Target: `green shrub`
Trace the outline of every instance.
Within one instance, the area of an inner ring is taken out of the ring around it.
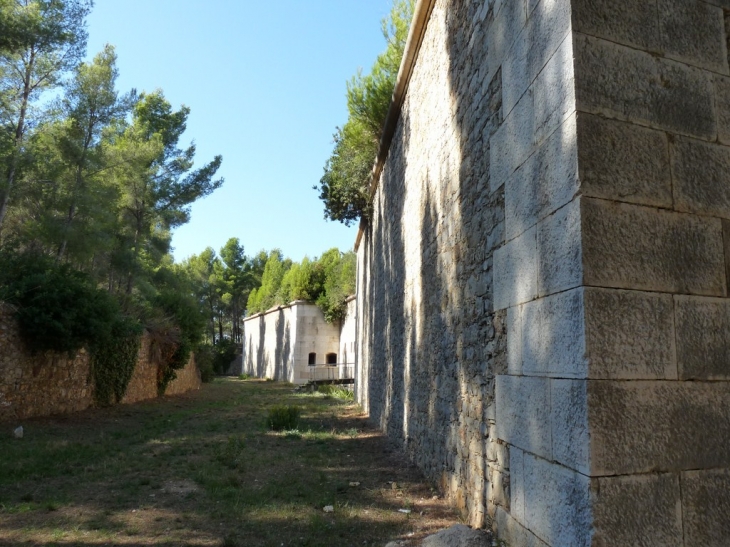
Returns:
[[[195,357],[196,363],[201,374],[201,380],[205,383],[209,383],[214,379],[215,375],[213,364],[214,353],[213,346],[209,344],[200,344],[195,351]]]
[[[289,405],[273,406],[268,413],[267,424],[269,428],[274,431],[285,431],[297,429],[300,415],[300,409],[297,407]]]
[[[225,338],[218,341],[213,348],[214,349],[213,368],[216,374],[221,375],[225,374],[231,363],[235,359],[238,345],[234,342]]]
[[[157,357],[158,367],[158,394],[163,396],[167,387],[176,377],[176,371],[185,367],[189,360],[191,354],[200,344],[205,323],[200,307],[191,295],[182,293],[175,287],[164,287],[153,300],[153,306],[159,315],[148,328],[159,342],[160,350]]]
[[[92,370],[95,386],[94,396],[98,405],[105,406],[120,402],[124,396],[136,366],[142,329],[138,322],[128,319],[118,319],[112,326],[110,338],[94,341],[90,347]]]
[[[59,265],[48,257],[36,254],[12,254],[5,252],[0,255],[0,299],[15,305],[21,334],[31,351],[52,350],[71,354],[98,341],[108,340],[112,335],[112,327],[122,316],[119,306],[113,297],[103,290],[96,288],[88,276],[65,264]]]

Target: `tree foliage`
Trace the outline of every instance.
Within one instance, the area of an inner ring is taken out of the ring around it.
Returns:
[[[299,263],[293,263],[288,259],[283,259],[280,251],[275,249],[270,253],[265,265],[261,285],[252,291],[247,304],[247,313],[263,313],[275,305],[285,305],[296,300],[304,300],[316,303],[322,310],[327,322],[334,322],[344,318],[346,311],[346,300],[355,290],[356,257],[353,252],[343,253],[336,248],[332,248],[313,260],[306,257]]]
[[[3,168],[0,180],[0,231],[3,226],[10,202],[29,150],[25,146],[28,129],[33,127],[45,113],[36,105],[42,93],[59,86],[64,75],[75,68],[85,53],[87,34],[85,27],[85,19],[92,6],[91,0],[17,0],[13,2],[2,1],[0,14],[6,15],[14,37],[4,48],[0,48],[0,113],[3,131],[0,162]]]
[[[413,0],[394,0],[389,17],[381,22],[383,35],[387,43],[385,51],[378,56],[370,71],[366,75],[359,71],[347,84],[348,120],[341,128],[337,128],[334,137],[334,148],[331,156],[327,161],[318,188],[325,207],[325,218],[342,222],[348,226],[359,219],[368,216],[368,190],[372,169],[406,43],[414,5]]]
[[[205,340],[208,318],[199,301],[206,284],[169,255],[172,230],[190,221],[190,204],[216,190],[224,181],[215,177],[222,161],[219,155],[207,163],[197,164],[195,144],[182,144],[190,110],[186,105],[175,110],[160,89],[149,93],[121,92],[116,87],[118,72],[115,49],[108,44],[90,61],[84,62],[87,35],[84,21],[92,6],[92,0],[0,0],[0,298],[14,304],[24,337],[32,349],[74,352],[83,347],[90,351],[100,405],[120,399],[132,373],[141,329],[147,330],[159,357],[158,384],[161,391],[187,361],[191,351]],[[213,288],[222,306],[237,306],[239,316],[246,296],[238,276],[229,275]],[[242,246],[232,245],[225,255],[233,270],[241,267]]]

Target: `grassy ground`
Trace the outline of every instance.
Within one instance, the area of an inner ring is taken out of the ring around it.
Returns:
[[[457,519],[419,474],[371,428],[353,402],[332,395],[295,393],[290,385],[248,380],[219,380],[191,394],[134,405],[84,412],[68,416],[24,421],[25,438],[12,439],[13,424],[0,424],[0,547],[40,545],[223,546],[349,546],[383,545],[390,540],[399,539],[414,543]],[[297,430],[274,433],[266,427],[268,408],[283,404],[300,406],[301,416]],[[322,511],[328,505],[335,507],[333,512]]]

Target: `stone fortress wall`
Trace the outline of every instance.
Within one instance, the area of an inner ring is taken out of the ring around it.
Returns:
[[[80,411],[94,406],[94,385],[91,376],[89,355],[84,349],[72,356],[62,353],[49,352],[34,354],[23,343],[11,307],[0,303],[0,422],[19,419]],[[157,363],[149,359],[149,338],[143,335],[135,368],[122,403],[127,404],[157,397]],[[201,388],[201,377],[192,355],[190,360],[184,368],[177,371],[177,378],[167,386],[166,394],[177,394]]]
[[[358,239],[357,398],[392,439],[398,440],[424,472],[442,486],[475,526],[491,524],[513,546],[726,545],[730,534],[730,194],[730,85],[727,44],[730,1],[720,0],[420,0],[409,46],[416,60],[403,65],[379,166],[371,222],[362,225]]]
[[[336,354],[338,363],[345,363],[342,359],[347,349],[354,347],[354,328],[348,327],[353,322],[346,319],[343,325],[327,323],[320,309],[315,304],[304,301],[295,301],[286,306],[279,306],[266,312],[248,317],[243,322],[244,343],[243,348],[243,372],[258,378],[268,378],[298,384],[306,384],[310,379],[309,354],[314,352],[316,365],[326,364],[326,354]],[[353,307],[354,300],[350,300],[349,309]],[[341,330],[344,325],[345,336],[341,336]]]

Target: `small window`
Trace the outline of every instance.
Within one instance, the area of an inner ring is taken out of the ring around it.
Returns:
[[[328,353],[326,356],[326,364],[330,365],[334,365],[337,364],[337,354],[335,353]]]
[[[316,363],[316,353],[312,352],[313,353],[309,353],[308,358],[308,364],[311,365],[315,365]]]

